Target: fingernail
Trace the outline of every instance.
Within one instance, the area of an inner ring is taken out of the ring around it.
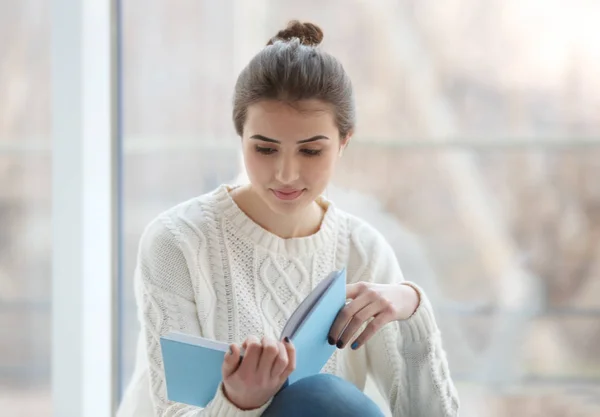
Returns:
[[[343,342],[340,340],[338,340],[336,344],[337,348],[340,348],[341,349],[343,345]]]
[[[335,344],[335,340],[332,338],[334,337],[328,336],[328,342],[330,345],[334,345]]]
[[[289,337],[286,336],[284,339],[285,344],[286,343],[290,343],[290,341]]]
[[[352,343],[351,347],[354,351],[355,350],[358,348],[358,342],[356,341]]]
[[[231,346],[229,348],[228,354],[230,355],[234,354],[233,353]]]

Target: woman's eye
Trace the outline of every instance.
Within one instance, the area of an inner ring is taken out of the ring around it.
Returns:
[[[257,152],[266,155],[270,155],[276,152],[276,149],[267,147],[256,146],[255,148]]]
[[[320,155],[322,151],[319,149],[303,149],[302,152],[307,156],[316,156]]]

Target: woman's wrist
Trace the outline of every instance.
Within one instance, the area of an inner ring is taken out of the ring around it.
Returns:
[[[225,384],[222,384],[222,392],[225,399],[238,409],[242,411],[250,411],[254,410],[259,409],[265,405],[268,401],[262,404],[250,404],[246,405],[238,403],[234,400],[228,395],[227,390]]]
[[[241,407],[229,398],[224,382],[222,382],[219,387],[218,391],[213,400],[215,409],[218,416],[229,417],[239,417],[244,416],[253,417],[261,415],[264,411],[270,405],[272,398],[259,407],[253,408],[247,408]]]
[[[406,305],[410,306],[406,319],[410,318],[415,314],[419,307],[421,303],[421,294],[419,289],[415,286],[409,282],[404,281],[400,284],[411,289],[407,293],[408,296]]]

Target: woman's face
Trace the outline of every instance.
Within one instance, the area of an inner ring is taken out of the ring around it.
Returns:
[[[290,214],[307,207],[324,191],[332,175],[343,145],[347,144],[347,140],[340,141],[338,128],[335,123],[333,109],[327,104],[318,100],[304,100],[291,105],[277,101],[261,101],[248,107],[242,138],[244,159],[248,176],[254,190],[273,212],[281,214]]]

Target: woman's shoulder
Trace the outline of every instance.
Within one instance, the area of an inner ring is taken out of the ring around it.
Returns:
[[[350,213],[341,209],[335,208],[346,227],[349,240],[351,245],[356,245],[357,244],[371,246],[387,242],[382,233],[366,220],[358,215]]]
[[[202,235],[206,233],[217,220],[220,214],[219,205],[219,195],[222,194],[224,185],[216,189],[204,194],[189,199],[181,202],[161,212],[152,219],[145,227],[141,237],[141,248],[150,248],[160,242],[164,243],[175,244],[180,240],[203,239]]]

